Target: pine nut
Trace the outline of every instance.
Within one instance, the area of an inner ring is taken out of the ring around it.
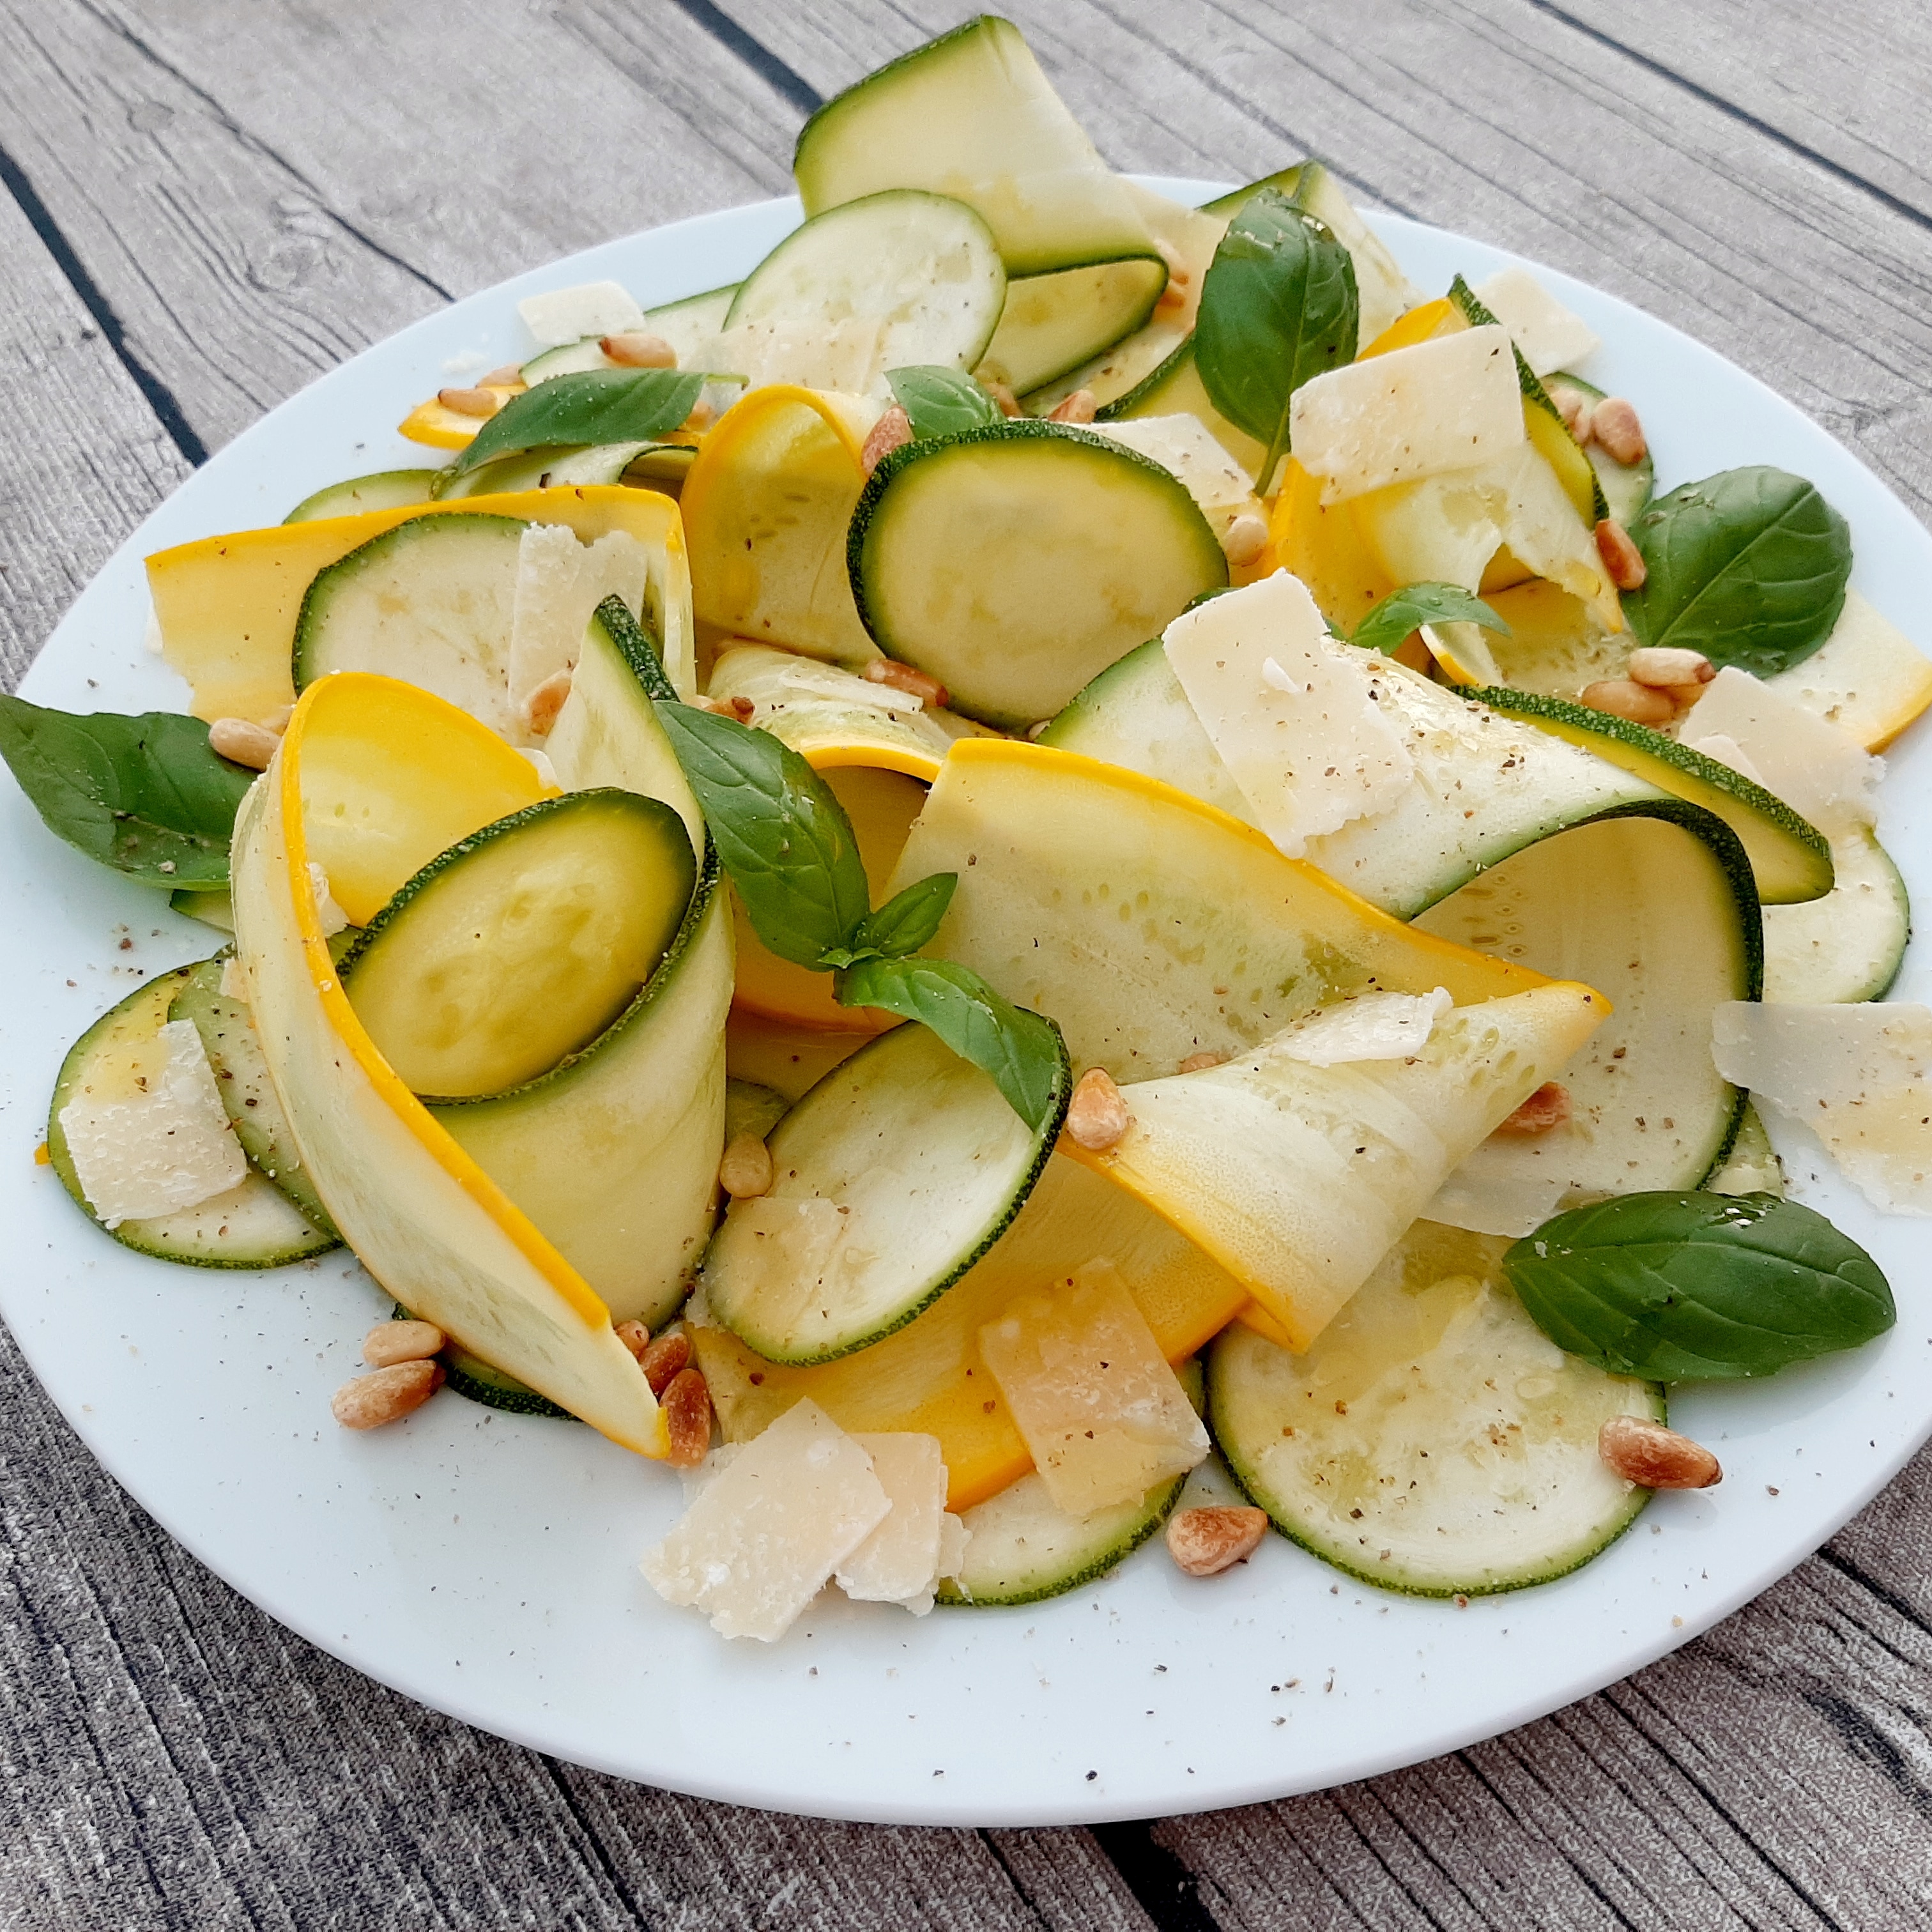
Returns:
[[[437,400],[440,406],[457,414],[473,418],[486,418],[494,416],[501,408],[503,399],[488,388],[480,387],[462,388],[446,388],[438,392]]]
[[[1631,653],[1627,668],[1627,676],[1640,684],[1666,689],[1688,686],[1702,686],[1715,679],[1715,667],[1702,653],[1681,647],[1641,647]]]
[[[524,710],[526,728],[532,736],[546,738],[554,728],[560,713],[572,690],[572,674],[567,668],[553,674],[530,692],[524,702]]]
[[[284,735],[292,717],[293,706],[280,706],[259,721],[262,728],[272,733],[278,738]]]
[[[868,435],[861,452],[861,466],[864,474],[869,477],[886,455],[914,440],[909,418],[903,407],[896,404],[883,412]]]
[[[1022,413],[1016,397],[1010,386],[999,380],[979,378],[982,386],[998,407],[1003,416],[1010,419],[1018,417]]]
[[[1586,398],[1580,392],[1561,384],[1546,388],[1546,394],[1573,436],[1580,444],[1587,441],[1590,433],[1588,416],[1589,406]]]
[[[676,367],[677,358],[673,346],[662,337],[646,332],[632,332],[608,335],[601,339],[599,347],[608,359],[621,367],[668,368]]]
[[[1611,396],[1597,404],[1592,416],[1592,431],[1595,440],[1618,464],[1628,467],[1640,461],[1647,452],[1647,444],[1636,411],[1627,399]]]
[[[694,1468],[702,1463],[709,1451],[712,1432],[712,1405],[705,1379],[699,1370],[687,1367],[673,1376],[662,1392],[659,1402],[664,1414],[670,1448],[668,1459],[674,1468]]]
[[[704,430],[711,424],[716,413],[711,403],[701,398],[694,406],[682,427],[686,430],[695,433]]]
[[[1119,1088],[1103,1068],[1092,1068],[1083,1073],[1075,1087],[1064,1124],[1066,1133],[1078,1146],[1090,1151],[1104,1150],[1119,1143],[1131,1124],[1131,1114]]]
[[[648,1328],[640,1322],[632,1318],[615,1324],[614,1333],[640,1364],[651,1345],[651,1337]]]
[[[1647,580],[1647,567],[1639,549],[1624,528],[1613,519],[1605,518],[1597,524],[1594,534],[1598,550],[1612,583],[1621,592],[1640,589]]]
[[[213,720],[208,730],[209,748],[228,760],[258,771],[266,770],[281,742],[278,734],[254,722],[234,717]]]
[[[349,1382],[337,1391],[332,1400],[332,1412],[341,1426],[367,1431],[403,1418],[423,1405],[443,1382],[446,1372],[440,1363],[430,1360],[412,1360],[380,1369]]]
[[[1249,1557],[1258,1546],[1266,1532],[1269,1520],[1264,1510],[1253,1507],[1205,1506],[1180,1510],[1169,1519],[1166,1530],[1166,1545],[1176,1565],[1186,1574],[1201,1578],[1218,1574]]]
[[[1586,687],[1580,695],[1580,702],[1586,706],[1640,724],[1654,726],[1668,722],[1675,716],[1675,707],[1666,694],[1627,679],[1598,681]]]
[[[1217,1052],[1204,1051],[1187,1057],[1180,1062],[1177,1070],[1180,1073],[1186,1074],[1209,1070],[1224,1064],[1227,1056]]]
[[[673,1380],[688,1366],[693,1351],[688,1336],[681,1330],[671,1330],[651,1342],[640,1358],[640,1365],[654,1396],[662,1397]]]
[[[1702,1489],[1714,1485],[1722,1480],[1721,1466],[1714,1454],[1694,1440],[1652,1420],[1622,1414],[1605,1421],[1600,1432],[1598,1449],[1600,1460],[1615,1474],[1631,1483],[1651,1489]]]
[[[740,723],[749,723],[755,712],[755,704],[751,699],[740,695],[728,698],[713,698],[702,700],[704,707],[718,715],[734,718]]]
[[[1222,548],[1229,563],[1239,566],[1252,563],[1260,556],[1268,542],[1269,532],[1266,520],[1250,512],[1234,517],[1222,538]]]
[[[1567,1122],[1571,1116],[1571,1102],[1566,1088],[1552,1081],[1540,1086],[1495,1130],[1496,1134],[1526,1138],[1541,1135]]]
[[[1050,412],[1047,420],[1058,423],[1076,424],[1090,424],[1096,419],[1097,404],[1091,392],[1083,388],[1069,393]]]
[[[446,1344],[445,1333],[430,1322],[415,1319],[395,1319],[376,1325],[364,1338],[362,1352],[364,1361],[376,1369],[386,1368],[400,1363],[427,1359],[437,1354]]]
[[[486,388],[521,386],[523,382],[521,365],[510,362],[501,366],[482,378],[478,386]]]
[[[764,1140],[754,1134],[746,1133],[736,1137],[724,1150],[719,1168],[719,1181],[724,1191],[734,1199],[764,1196],[772,1184],[773,1169],[770,1154]]]
[[[885,657],[868,660],[862,673],[866,681],[880,684],[920,699],[926,705],[945,709],[950,704],[950,692],[940,681],[916,668]]]

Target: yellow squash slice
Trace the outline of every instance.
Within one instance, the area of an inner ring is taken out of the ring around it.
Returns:
[[[448,408],[434,396],[417,406],[397,428],[405,439],[426,446],[449,450],[461,450],[470,444],[489,418],[472,416]],[[527,386],[520,381],[511,385],[484,385],[488,393],[497,398],[499,409],[517,395],[524,393]]]

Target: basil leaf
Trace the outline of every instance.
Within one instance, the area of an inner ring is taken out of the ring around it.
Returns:
[[[1060,1030],[1051,1020],[1010,1004],[970,970],[951,962],[921,958],[870,958],[840,972],[835,986],[841,1004],[878,1007],[926,1024],[956,1053],[990,1075],[1019,1117],[1036,1133],[1056,1133],[1071,1094],[1070,1068]]]
[[[868,958],[899,958],[916,952],[933,938],[958,882],[957,873],[934,874],[910,886],[859,922],[846,946],[833,950],[821,957],[823,964],[842,969]]]
[[[704,813],[719,854],[760,940],[778,956],[806,968],[819,968],[827,953],[842,946],[870,910],[869,887],[849,820],[836,797],[803,758],[771,734],[683,704],[659,704],[658,715]]]
[[[228,883],[230,842],[236,812],[257,774],[220,757],[209,748],[208,724],[176,713],[76,715],[40,707],[15,697],[0,694],[0,754],[50,830],[92,857],[131,877],[164,887],[214,887]]]
[[[1892,1327],[1896,1315],[1886,1277],[1864,1250],[1811,1209],[1762,1193],[1730,1197],[1696,1192],[1639,1193],[1559,1214],[1507,1251],[1502,1270],[1534,1320],[1560,1346],[1615,1373],[1666,1381],[1733,1378],[1770,1374],[1798,1360],[1860,1346]]]
[[[1289,446],[1289,404],[1294,392],[1308,378],[1353,359],[1357,347],[1359,302],[1352,259],[1324,224],[1276,191],[1264,188],[1253,195],[1233,218],[1204,280],[1195,338],[1196,366],[1216,409],[1267,447],[1256,489],[1265,496],[1280,458]]]
[[[684,423],[695,405],[706,378],[701,373],[662,369],[614,369],[586,371],[554,377],[514,398],[485,423],[445,474],[453,479],[496,458],[542,447],[648,441]]]
[[[944,367],[920,365],[886,371],[886,380],[898,403],[907,415],[916,441],[990,425],[1002,419],[992,398],[970,376]]]
[[[1719,666],[1730,665],[1767,677],[1804,660],[1826,640],[1842,611],[1852,559],[1846,523],[1809,482],[1772,466],[1758,466],[1729,470],[1669,492],[1636,518],[1630,532],[1647,566],[1646,583],[1622,598],[1625,614],[1643,644],[1695,649]]]
[[[1358,646],[1386,654],[1393,652],[1421,625],[1466,621],[1475,622],[1490,630],[1508,635],[1510,627],[1489,604],[1460,586],[1446,583],[1420,582],[1400,589],[1382,598],[1364,616],[1348,640]]]

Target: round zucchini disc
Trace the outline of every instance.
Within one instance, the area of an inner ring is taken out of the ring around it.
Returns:
[[[954,709],[1000,728],[1017,730],[1057,714],[1094,676],[1166,625],[1199,593],[1227,584],[1228,564],[1208,524],[1181,482],[1160,465],[1106,438],[1064,425],[1022,420],[904,446],[878,466],[854,512],[848,548],[853,590],[862,621],[884,652],[931,673],[948,688]]]
[[[1586,1562],[1629,1526],[1650,1495],[1611,1474],[1597,1454],[1601,1424],[1618,1414],[1665,1419],[1660,1386],[1609,1374],[1560,1350],[1531,1321],[1496,1268],[1508,1240],[1419,1222],[1306,1354],[1293,1354],[1237,1322],[1214,1344],[1208,1367],[1209,1420],[1229,1468],[1244,1489],[1292,1540],[1348,1573],[1390,1589],[1432,1597],[1499,1592],[1553,1579]]]
[[[470,1098],[498,1093],[535,1078],[593,1040],[623,1011],[654,971],[679,928],[695,882],[695,861],[682,818],[663,802],[613,788],[576,792],[516,812],[451,847],[411,878],[375,916],[341,964],[344,989],[378,1049],[412,1091],[439,1098]]]

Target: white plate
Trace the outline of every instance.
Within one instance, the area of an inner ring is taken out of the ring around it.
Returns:
[[[61,846],[7,782],[0,784],[0,1012],[5,1012],[0,1213],[10,1238],[0,1306],[51,1395],[100,1461],[192,1552],[270,1614],[358,1670],[462,1720],[583,1764],[696,1794],[781,1810],[879,1821],[1048,1826],[1236,1804],[1356,1779],[1450,1750],[1550,1711],[1654,1659],[1748,1600],[1834,1531],[1903,1464],[1932,1427],[1932,1312],[1911,1252],[1921,1229],[1872,1213],[1815,1155],[1794,1149],[1800,1192],[1874,1251],[1899,1293],[1899,1326],[1876,1345],[1751,1386],[1686,1391],[1675,1417],[1722,1454],[1729,1478],[1715,1493],[1660,1498],[1623,1541],[1577,1576],[1463,1609],[1358,1588],[1276,1538],[1246,1568],[1207,1585],[1181,1578],[1156,1546],[1100,1585],[1034,1607],[929,1616],[827,1600],[776,1646],[728,1643],[651,1595],[634,1563],[680,1510],[677,1481],[577,1426],[507,1418],[446,1397],[403,1425],[365,1437],[339,1430],[327,1406],[388,1300],[343,1256],[269,1276],[206,1273],[142,1259],[86,1226],[49,1170],[28,1163],[64,1046],[139,978],[212,950],[206,929]],[[424,394],[516,352],[515,297],[608,275],[656,302],[740,277],[796,219],[795,204],[775,202],[613,243],[454,305],[358,357],[274,411],[201,470],[118,553],[62,624],[25,684],[34,700],[78,710],[179,707],[182,688],[141,646],[147,608],[140,560],[166,544],[277,520],[303,495],[337,478],[421,459],[383,429]],[[1920,587],[1932,573],[1932,541],[1870,472],[1795,410],[1706,349],[1611,298],[1552,274],[1547,280],[1605,338],[1592,378],[1639,401],[1666,485],[1736,464],[1770,461],[1813,478],[1852,524],[1860,590],[1932,648]],[[1885,793],[1891,845],[1922,901],[1928,891],[1928,744],[1915,739],[1895,758]],[[1512,259],[1487,246],[1387,218],[1376,223],[1422,287],[1485,274]],[[1152,182],[1191,200],[1220,190],[1208,183]]]

